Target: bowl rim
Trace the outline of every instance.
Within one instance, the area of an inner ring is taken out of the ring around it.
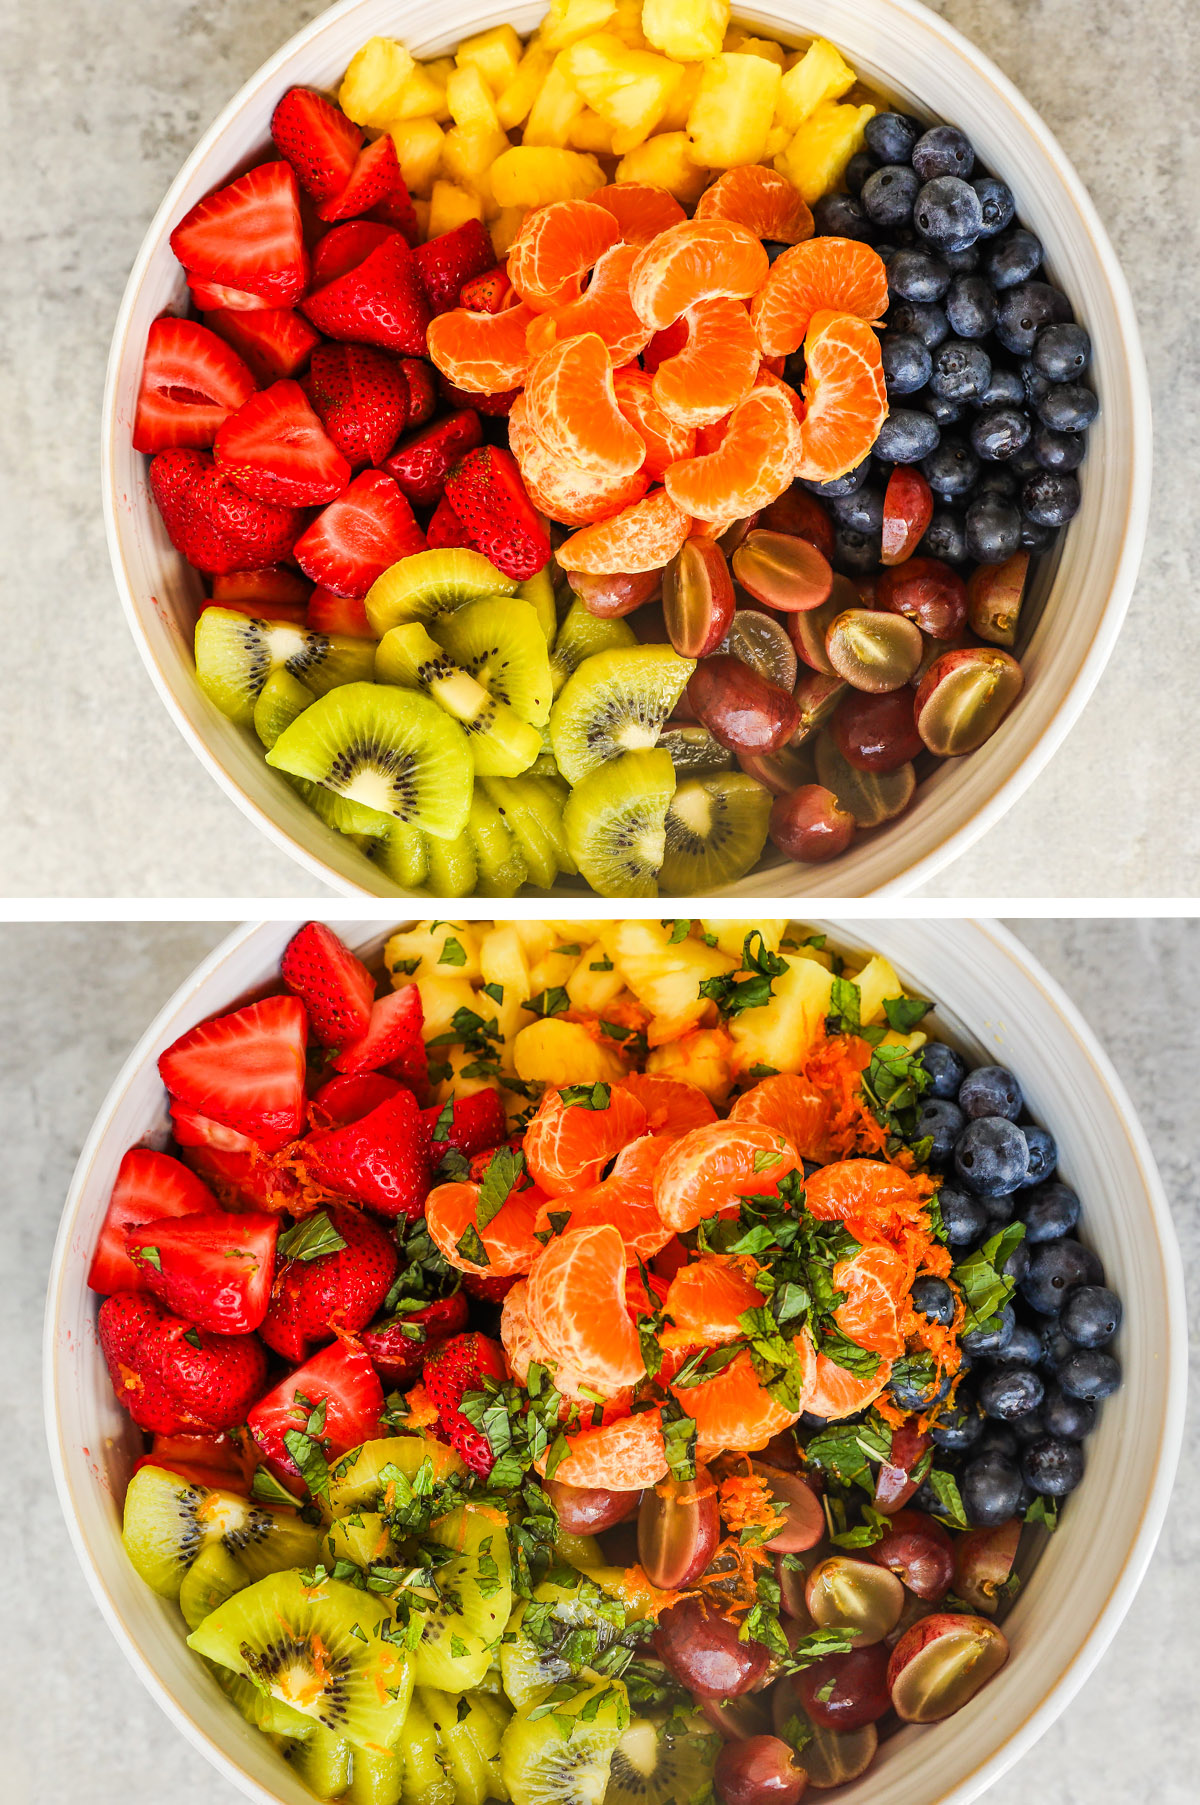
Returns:
[[[968,1805],[1024,1755],[1081,1689],[1113,1639],[1140,1586],[1162,1530],[1182,1446],[1188,1374],[1187,1314],[1182,1261],[1168,1200],[1149,1140],[1124,1086],[1100,1040],[1079,1009],[1023,943],[997,920],[961,918],[957,925],[987,937],[1059,1017],[1110,1100],[1139,1171],[1163,1273],[1167,1354],[1161,1436],[1137,1527],[1114,1581],[1073,1659],[1043,1699],[992,1756],[939,1793],[937,1805]],[[259,1805],[274,1805],[273,1797],[194,1721],[138,1647],[91,1554],[76,1505],[57,1408],[57,1392],[64,1349],[58,1332],[63,1288],[73,1234],[95,1160],[120,1103],[167,1030],[180,1032],[180,1016],[209,979],[261,935],[280,932],[282,921],[244,923],[222,939],[177,988],[140,1037],[114,1079],[88,1133],[70,1183],[52,1257],[43,1326],[42,1414],[55,1488],[73,1549],[93,1598],[131,1667],[177,1729],[235,1786]],[[871,934],[886,926],[882,920],[823,920],[806,912],[803,918],[829,930]],[[343,933],[375,932],[394,923],[337,923]]]

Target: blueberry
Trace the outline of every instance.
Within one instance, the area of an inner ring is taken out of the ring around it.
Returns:
[[[1057,432],[1085,433],[1099,413],[1099,401],[1094,391],[1077,384],[1054,385],[1036,404],[1038,416],[1044,425]]]
[[[1034,1407],[1023,1412],[1019,1412],[1007,1419],[1019,1446],[1028,1445],[1043,1436],[1045,1432],[1044,1421],[1040,1409]],[[1038,1380],[1039,1388],[1042,1381]]]
[[[945,308],[952,332],[964,339],[982,339],[991,331],[997,317],[997,304],[994,291],[984,277],[972,274],[954,276],[945,298]]]
[[[932,352],[949,334],[949,325],[943,308],[935,303],[927,303],[903,299],[890,307],[887,320],[887,331],[916,335]]]
[[[1012,1218],[1014,1211],[1014,1199],[1012,1194],[1001,1194],[997,1195],[986,1195],[982,1199],[989,1218],[989,1233],[995,1232],[997,1227],[1006,1225]]]
[[[1081,501],[1080,485],[1076,476],[1069,472],[1040,471],[1026,482],[1021,492],[1021,509],[1026,518],[1038,526],[1056,529],[1068,523],[1078,511]]]
[[[994,176],[984,175],[974,179],[971,184],[979,197],[983,219],[980,236],[991,239],[1009,226],[1015,214],[1015,199],[1007,185]]]
[[[1117,1390],[1121,1382],[1121,1370],[1115,1358],[1102,1349],[1076,1349],[1058,1365],[1057,1378],[1061,1388],[1069,1397],[1091,1403],[1098,1402]]]
[[[970,340],[951,337],[943,342],[933,354],[930,387],[934,394],[951,400],[974,400],[986,390],[991,376],[990,358],[980,345]]]
[[[865,129],[865,140],[869,149],[882,164],[910,163],[915,146],[922,133],[921,123],[911,116],[898,113],[881,113],[869,120]]]
[[[1018,1512],[1023,1478],[1014,1463],[1002,1455],[993,1453],[971,1462],[965,1469],[960,1488],[965,1514],[974,1527],[995,1527],[1007,1522]]]
[[[935,1446],[947,1452],[960,1453],[971,1449],[979,1441],[984,1429],[984,1420],[977,1409],[960,1396],[949,1409],[941,1413],[937,1421],[930,1429],[930,1437]]]
[[[764,248],[767,252],[769,263],[773,265],[777,260],[790,246],[783,242],[771,241],[764,241]]]
[[[958,1101],[968,1117],[1002,1116],[1014,1122],[1020,1114],[1025,1101],[1018,1081],[1011,1071],[999,1065],[983,1065],[969,1072],[959,1090]]]
[[[928,382],[932,367],[931,354],[921,339],[915,335],[889,331],[883,335],[880,348],[884,375],[889,395],[909,394],[921,389]]]
[[[884,504],[883,490],[868,483],[848,496],[831,498],[829,505],[836,521],[844,527],[866,535],[878,535],[882,528]]]
[[[1058,531],[1057,527],[1047,526],[1030,520],[1027,515],[1022,515],[1021,548],[1033,554],[1045,552],[1051,549],[1056,542]]]
[[[964,134],[950,125],[938,125],[924,132],[917,140],[910,153],[913,167],[924,182],[941,177],[967,178],[971,175],[975,160],[973,147]]]
[[[823,195],[812,206],[816,236],[836,236],[870,243],[875,235],[873,227],[857,197],[843,191]]]
[[[966,561],[966,545],[964,524],[961,516],[950,508],[942,507],[934,510],[919,549],[923,555],[933,557],[950,564],[960,564]]]
[[[1042,1413],[1047,1433],[1052,1436],[1078,1441],[1090,1434],[1095,1425],[1096,1413],[1094,1405],[1086,1401],[1069,1397],[1056,1385],[1051,1385],[1046,1392],[1043,1404]]]
[[[1022,1476],[1035,1493],[1056,1497],[1065,1496],[1075,1489],[1083,1478],[1084,1464],[1083,1451],[1077,1442],[1047,1435],[1030,1444],[1023,1452],[1021,1460]]]
[[[891,164],[876,170],[865,181],[860,195],[861,204],[868,218],[876,225],[889,228],[904,225],[911,221],[914,201],[921,186],[920,179],[911,168],[904,164]]]
[[[929,1138],[932,1143],[929,1156],[930,1163],[936,1166],[947,1165],[953,1154],[955,1145],[965,1126],[965,1117],[956,1103],[947,1099],[926,1096],[918,1106],[915,1139]]]
[[[1033,453],[1040,467],[1049,471],[1071,472],[1078,468],[1086,456],[1086,441],[1081,434],[1074,432],[1058,432],[1040,424],[1032,435],[1031,444]]]
[[[920,303],[936,302],[946,295],[952,277],[945,263],[927,249],[900,249],[889,264],[887,275],[889,294]]]
[[[926,1074],[929,1080],[927,1095],[944,1099],[954,1099],[967,1069],[962,1057],[946,1043],[930,1040],[918,1054],[918,1063]]]
[[[1022,1296],[1033,1309],[1043,1315],[1055,1315],[1062,1309],[1069,1291],[1078,1285],[1099,1285],[1103,1283],[1103,1270],[1097,1255],[1072,1238],[1065,1237],[1036,1245],[1032,1251],[1029,1269],[1020,1286]]]
[[[1022,1127],[1029,1150],[1029,1171],[1026,1182],[1029,1187],[1041,1184],[1050,1177],[1057,1165],[1058,1151],[1055,1139],[1046,1129],[1036,1124],[1029,1124]]]
[[[1040,468],[1034,455],[1030,444],[1015,454],[1009,462],[1009,467],[1018,481],[1018,486],[1023,487],[1024,483],[1037,474]]]
[[[1008,1345],[999,1353],[993,1356],[993,1360],[1006,1365],[1035,1366],[1041,1361],[1042,1343],[1040,1335],[1029,1324],[1017,1323]]]
[[[1010,459],[1028,443],[1032,432],[1032,426],[1027,414],[1018,407],[1007,404],[983,409],[970,428],[970,443],[981,458],[994,462]]]
[[[970,410],[970,403],[937,395],[931,390],[927,389],[917,397],[918,405],[934,419],[941,428],[959,423],[968,417]]]
[[[927,1409],[936,1402],[940,1402],[948,1393],[951,1382],[950,1375],[944,1375],[935,1387],[923,1386],[903,1374],[892,1377],[888,1388],[892,1399],[898,1408],[908,1411],[917,1411]]]
[[[1017,1284],[1024,1278],[1028,1270],[1030,1258],[1029,1250],[1023,1236],[1003,1263],[1000,1269],[1002,1275]],[[1011,1207],[1014,1200],[1011,1196],[1001,1200],[1009,1206],[1009,1215],[1007,1219],[1011,1220]],[[988,1199],[989,1213],[993,1213],[993,1206],[998,1200]]]
[[[1025,358],[1020,361],[1018,368],[1022,383],[1025,401],[1034,406],[1044,399],[1054,385],[1039,371],[1031,358]]]
[[[1005,464],[993,464],[983,469],[976,485],[976,494],[993,494],[1009,500],[1015,500],[1020,486],[1011,470]]]
[[[1016,1324],[1015,1312],[1010,1302],[1006,1303],[1001,1311],[977,1328],[967,1331],[960,1336],[960,1345],[973,1355],[994,1355],[1003,1351],[1011,1340]]]
[[[1046,1321],[1041,1331],[1041,1346],[1042,1350],[1039,1362],[1043,1369],[1052,1375],[1056,1374],[1060,1365],[1076,1350],[1063,1334],[1057,1316]]]
[[[1090,362],[1092,351],[1090,337],[1085,328],[1072,321],[1047,326],[1037,335],[1032,352],[1032,360],[1041,373],[1054,383],[1070,382],[1077,379]]]
[[[922,470],[931,487],[941,496],[953,498],[963,496],[972,489],[979,470],[979,459],[967,444],[959,439],[947,437],[922,461]]]
[[[968,183],[953,175],[940,175],[925,181],[915,197],[912,216],[918,232],[924,239],[950,251],[966,249],[974,243],[982,227],[982,212],[978,195]]]
[[[991,494],[976,497],[967,508],[965,520],[967,558],[981,564],[997,565],[1003,563],[1017,552],[1020,546],[1021,516],[1019,509],[1011,501]]]
[[[953,1322],[956,1306],[955,1294],[945,1280],[932,1275],[926,1275],[915,1279],[910,1294],[913,1309],[928,1320],[943,1326],[948,1326]]]
[[[1028,1154],[1024,1137],[1017,1126],[1001,1116],[983,1116],[971,1120],[955,1148],[955,1165],[960,1177],[981,1196],[1004,1196],[1018,1189],[1027,1171]]]
[[[979,1438],[975,1449],[977,1458],[982,1458],[990,1454],[998,1454],[1009,1460],[1017,1454],[1019,1445],[1017,1438],[1009,1427],[988,1418],[984,1423],[983,1431]]]
[[[1036,1372],[1029,1366],[1004,1365],[987,1374],[979,1386],[979,1402],[987,1416],[1010,1422],[1038,1409],[1044,1394],[1043,1382]],[[1014,1430],[1020,1436],[1020,1428]]]
[[[964,1191],[944,1186],[938,1193],[938,1202],[947,1241],[952,1247],[962,1247],[978,1242],[984,1234],[987,1224],[987,1212],[980,1200]]]
[[[866,180],[877,169],[877,160],[866,151],[861,151],[852,156],[845,170],[843,178],[846,188],[852,196],[860,196],[862,188]]]
[[[1090,1349],[1104,1346],[1117,1332],[1122,1321],[1123,1307],[1120,1298],[1109,1288],[1096,1285],[1080,1285],[1070,1292],[1063,1307],[1060,1320],[1062,1331],[1073,1344]]]
[[[841,477],[825,482],[806,480],[803,487],[823,498],[836,498],[848,495],[860,488],[866,483],[871,473],[872,465],[870,455]]]
[[[1079,1220],[1080,1204],[1077,1194],[1067,1185],[1055,1182],[1043,1185],[1022,1202],[1019,1212],[1026,1227],[1026,1241],[1034,1245],[1055,1240],[1070,1233]]]
[[[1043,248],[1040,242],[1032,233],[1018,226],[1002,234],[984,248],[983,270],[996,289],[1009,289],[1028,280],[1040,265],[1043,257]]]
[[[879,534],[863,533],[853,528],[838,524],[835,529],[833,566],[839,573],[852,577],[865,577],[874,575],[881,558],[881,539]]]
[[[929,457],[939,445],[940,430],[936,422],[925,412],[907,408],[892,409],[882,425],[874,447],[875,453],[883,462],[913,464]]]
[[[1070,304],[1059,290],[1044,282],[1027,280],[1001,294],[994,331],[1001,344],[1014,355],[1026,357],[1031,353],[1039,331],[1045,326],[1069,320],[1071,316]]]

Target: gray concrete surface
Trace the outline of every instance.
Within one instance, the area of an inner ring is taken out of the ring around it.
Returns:
[[[156,1805],[168,1798],[234,1805],[238,1796],[178,1735],[126,1666],[93,1604],[74,1559],[51,1487],[41,1425],[38,1372],[43,1291],[62,1198],[87,1129],[129,1047],[169,994],[226,930],[215,925],[0,926],[0,991],[11,1012],[0,1045],[0,1135],[8,1183],[0,1209],[4,1307],[0,1311],[0,1441],[5,1449],[8,1559],[0,1672],[5,1737],[4,1798],[13,1805]],[[1189,1431],[1174,1504],[1150,1573],[1110,1652],[1059,1722],[987,1797],[992,1805],[1110,1805],[1149,1798],[1157,1805],[1194,1805],[1200,1758],[1200,1721],[1195,1708],[1200,1537],[1195,1501],[1200,1484],[1200,1402],[1194,1392]],[[1200,1054],[1195,1011],[1178,1005],[1200,990],[1200,924],[1154,921],[1013,923],[1102,1034],[1154,1145],[1174,1208],[1200,1329],[1200,1186],[1194,1077]]]
[[[320,10],[319,0],[0,0],[0,136],[7,150],[0,307],[6,318],[0,389],[0,539],[9,550],[0,574],[6,640],[12,653],[0,678],[7,747],[0,782],[0,891],[10,894],[303,896],[314,888],[304,873],[249,825],[198,765],[166,717],[123,624],[105,553],[98,500],[97,425],[107,341],[126,273],[160,197],[199,134],[235,89],[281,41]],[[965,896],[1196,895],[1200,890],[1200,745],[1192,729],[1200,624],[1188,583],[1197,573],[1200,532],[1189,481],[1198,401],[1197,360],[1184,361],[1198,267],[1200,139],[1191,127],[1200,54],[1200,11],[1188,0],[934,0],[937,8],[989,52],[1051,122],[1091,189],[1127,267],[1142,320],[1159,426],[1156,483],[1148,553],[1127,630],[1099,690],[1065,748],[1007,819],[930,887],[930,894]]]

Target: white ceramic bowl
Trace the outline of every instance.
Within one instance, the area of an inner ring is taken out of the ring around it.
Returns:
[[[725,894],[733,896],[851,896],[904,891],[932,876],[992,825],[1038,774],[1077,719],[1113,649],[1130,597],[1144,540],[1150,483],[1151,439],[1149,394],[1137,325],[1125,279],[1090,198],[1046,126],[999,70],[954,29],[913,0],[773,0],[767,4],[734,6],[738,19],[792,41],[827,34],[866,79],[913,108],[960,124],[1016,193],[1019,215],[1047,244],[1049,267],[1091,332],[1102,412],[1091,432],[1081,509],[1057,558],[1045,562],[1028,603],[1037,623],[1022,656],[1026,690],[1009,719],[980,752],[940,764],[904,818],[817,869],[780,862],[751,874]],[[110,552],[126,614],[145,663],[171,715],[197,755],[242,811],[314,875],[347,894],[404,895],[346,838],[324,825],[266,763],[256,739],[221,716],[195,683],[191,646],[200,581],[171,547],[149,494],[146,460],[131,449],[130,436],[146,333],[156,315],[186,302],[186,284],[167,243],[171,229],[197,200],[265,153],[271,112],[282,91],[296,83],[335,89],[354,50],[375,32],[399,36],[418,56],[443,53],[469,33],[509,20],[525,33],[539,21],[544,5],[504,0],[448,0],[434,12],[421,0],[343,0],[284,45],[225,108],[183,167],[152,223],[132,272],[116,325],[109,365],[103,428],[104,491]]]
[[[1124,1387],[1104,1405],[1098,1430],[1088,1443],[1088,1472],[1005,1623],[1012,1660],[981,1697],[942,1725],[906,1730],[888,1742],[866,1777],[844,1793],[849,1805],[965,1805],[1026,1751],[1080,1687],[1115,1632],[1145,1571],[1163,1520],[1181,1442],[1186,1374],[1185,1312],[1178,1247],[1153,1157],[1123,1089],[1095,1036],[1023,947],[993,923],[878,923],[863,932],[823,923],[844,948],[873,946],[887,955],[912,991],[936,998],[943,1031],[973,1055],[1008,1062],[1020,1078],[1034,1116],[1052,1129],[1060,1146],[1062,1171],[1084,1199],[1084,1235],[1097,1249],[1126,1309],[1118,1350],[1124,1369]],[[96,1336],[96,1299],[85,1286],[89,1260],[120,1158],[130,1144],[165,1142],[169,1120],[155,1059],[182,1031],[275,980],[280,955],[297,923],[239,928],[202,964],[149,1028],[117,1079],[83,1149],[64,1212],[49,1285],[45,1347],[45,1413],[56,1482],[74,1545],[94,1596],[139,1677],[186,1736],[256,1805],[311,1805],[310,1796],[264,1737],[248,1726],[187,1648],[178,1609],[147,1589],[121,1549],[119,1499],[142,1440],[114,1399]],[[339,932],[367,958],[383,941],[381,923],[338,923]]]

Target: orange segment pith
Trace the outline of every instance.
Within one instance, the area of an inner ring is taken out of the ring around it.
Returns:
[[[667,471],[664,481],[673,501],[692,516],[713,519],[744,516],[766,507],[788,487],[799,451],[801,430],[787,397],[778,388],[753,389],[732,411],[721,445],[709,455],[679,462]]]
[[[609,1224],[567,1230],[550,1241],[529,1273],[526,1302],[531,1329],[553,1359],[578,1370],[602,1393],[636,1382],[644,1370],[638,1334],[625,1306],[626,1251],[618,1229]]]
[[[696,437],[693,429],[679,424],[665,414],[654,398],[652,376],[632,366],[614,371],[614,385],[617,404],[624,416],[640,434],[646,447],[643,471],[650,480],[660,480],[670,465],[692,454]]]
[[[693,1129],[713,1122],[717,1118],[714,1106],[699,1086],[690,1082],[651,1074],[633,1072],[620,1081],[619,1088],[629,1091],[646,1108],[649,1131],[655,1135],[667,1134],[679,1136]],[[661,1148],[660,1157],[667,1149]]]
[[[646,1111],[630,1092],[613,1088],[606,1108],[596,1109],[566,1103],[558,1091],[547,1091],[525,1132],[523,1146],[527,1167],[545,1193],[555,1196],[597,1184],[604,1168],[628,1142],[646,1132]]]
[[[745,305],[735,299],[719,298],[700,302],[687,312],[688,338],[683,348],[657,366],[653,379],[653,395],[666,415],[681,424],[696,427],[716,422],[752,389],[759,365],[760,355],[757,340]]]
[[[645,443],[617,407],[610,358],[604,342],[596,333],[586,333],[552,346],[537,357],[529,372],[525,389],[527,426],[553,453],[570,459],[600,477],[624,477],[640,469],[645,455]]]
[[[833,1312],[835,1322],[844,1335],[861,1347],[891,1359],[898,1358],[905,1351],[905,1337],[901,1325],[909,1283],[908,1265],[904,1258],[885,1245],[864,1246],[852,1259],[839,1262],[834,1268],[832,1278],[835,1289],[846,1294],[845,1299]]]
[[[705,1451],[754,1451],[765,1447],[770,1438],[797,1420],[799,1413],[788,1410],[769,1394],[755,1373],[749,1351],[742,1350],[725,1369],[699,1385],[679,1388],[674,1394],[684,1411],[696,1420],[698,1449]]]
[[[695,1227],[702,1219],[737,1206],[742,1196],[775,1192],[781,1179],[798,1166],[797,1156],[782,1134],[774,1129],[749,1123],[715,1122],[688,1132],[667,1152],[655,1175],[655,1204],[664,1223],[680,1234]]]
[[[456,1182],[437,1186],[428,1196],[425,1214],[429,1235],[448,1263],[460,1270],[499,1278],[528,1271],[542,1246],[533,1237],[538,1211],[546,1198],[534,1187],[511,1191],[500,1210],[482,1229],[476,1220],[480,1186],[472,1183]],[[470,1225],[475,1225],[488,1256],[488,1264],[480,1265],[459,1251],[457,1245]]]
[[[723,172],[705,191],[695,209],[695,219],[724,218],[746,226],[761,239],[791,245],[811,237],[814,229],[813,214],[794,186],[778,172],[760,165],[743,165]]]
[[[498,394],[523,383],[531,361],[525,337],[534,313],[523,303],[494,315],[458,309],[434,317],[427,331],[427,348],[432,361],[451,383],[471,393]]]
[[[531,308],[542,311],[566,304],[580,295],[585,275],[618,239],[620,227],[609,211],[584,200],[565,200],[549,204],[528,215],[508,253],[507,270],[512,287]]]
[[[829,1110],[825,1099],[803,1078],[794,1074],[780,1073],[766,1077],[737,1099],[729,1113],[729,1120],[754,1122],[778,1129],[803,1158],[820,1161],[824,1153],[824,1137],[828,1124]]]
[[[586,291],[577,299],[540,315],[528,330],[530,349],[540,351],[579,334],[594,333],[604,341],[615,369],[639,356],[652,335],[636,316],[629,297],[629,276],[638,252],[635,246],[621,243],[614,246],[599,258]]]
[[[891,1361],[882,1357],[874,1374],[866,1378],[854,1375],[824,1354],[815,1352],[808,1332],[804,1331],[796,1340],[797,1351],[801,1354],[803,1367],[807,1359],[807,1379],[802,1392],[803,1409],[828,1420],[840,1419],[864,1409],[880,1395],[891,1374]]]
[[[599,477],[572,460],[555,455],[528,427],[525,396],[519,394],[509,415],[509,442],[532,503],[552,520],[575,528],[608,518],[640,499],[648,490],[650,479],[645,470],[615,478]]]
[[[889,411],[878,337],[869,324],[849,314],[825,312],[814,314],[805,343],[806,372],[803,387],[806,411],[801,431],[801,450],[795,473],[799,479],[829,481],[856,467],[872,448]]]
[[[556,1467],[553,1478],[581,1489],[603,1489],[615,1491],[640,1491],[666,1476],[668,1466],[659,1410],[649,1410],[595,1429],[587,1429],[567,1437],[570,1454]],[[545,1458],[538,1462],[540,1471],[545,1471]]]
[[[804,341],[813,315],[823,311],[843,312],[869,322],[881,320],[888,306],[886,267],[874,249],[854,240],[820,236],[794,246],[779,256],[751,304],[751,315],[764,356],[792,354]]]
[[[663,1344],[679,1346],[715,1346],[736,1340],[745,1335],[739,1320],[744,1313],[762,1305],[765,1295],[754,1285],[753,1274],[756,1269],[755,1261],[711,1254],[702,1256],[683,1267],[670,1283],[664,1307],[675,1327],[664,1331]]]
[[[691,521],[671,500],[665,489],[658,489],[607,521],[577,531],[558,548],[557,559],[563,570],[598,575],[643,572],[662,568],[675,556],[688,536]]]
[[[609,185],[594,191],[589,198],[592,204],[605,207],[615,216],[623,242],[641,247],[664,231],[686,219],[683,207],[667,190],[654,185],[631,182]]]
[[[746,228],[722,219],[685,221],[660,234],[640,251],[631,279],[631,299],[639,318],[655,331],[661,330],[698,302],[722,297],[745,298],[753,295],[767,277],[770,262],[758,238]]]
[[[860,1243],[887,1239],[920,1213],[924,1205],[923,1189],[900,1167],[879,1160],[852,1159],[823,1166],[805,1180],[805,1204],[809,1213],[819,1220],[841,1220]]]
[[[527,1306],[527,1281],[521,1277],[505,1296],[501,1315],[500,1336],[510,1371],[520,1384],[526,1385],[530,1366],[534,1361],[547,1366],[555,1387],[565,1399],[585,1401],[594,1406],[594,1398],[586,1399],[587,1380],[577,1370],[552,1360],[530,1325]],[[605,1408],[615,1416],[627,1413],[632,1394],[631,1388],[623,1388],[607,1398]]]

